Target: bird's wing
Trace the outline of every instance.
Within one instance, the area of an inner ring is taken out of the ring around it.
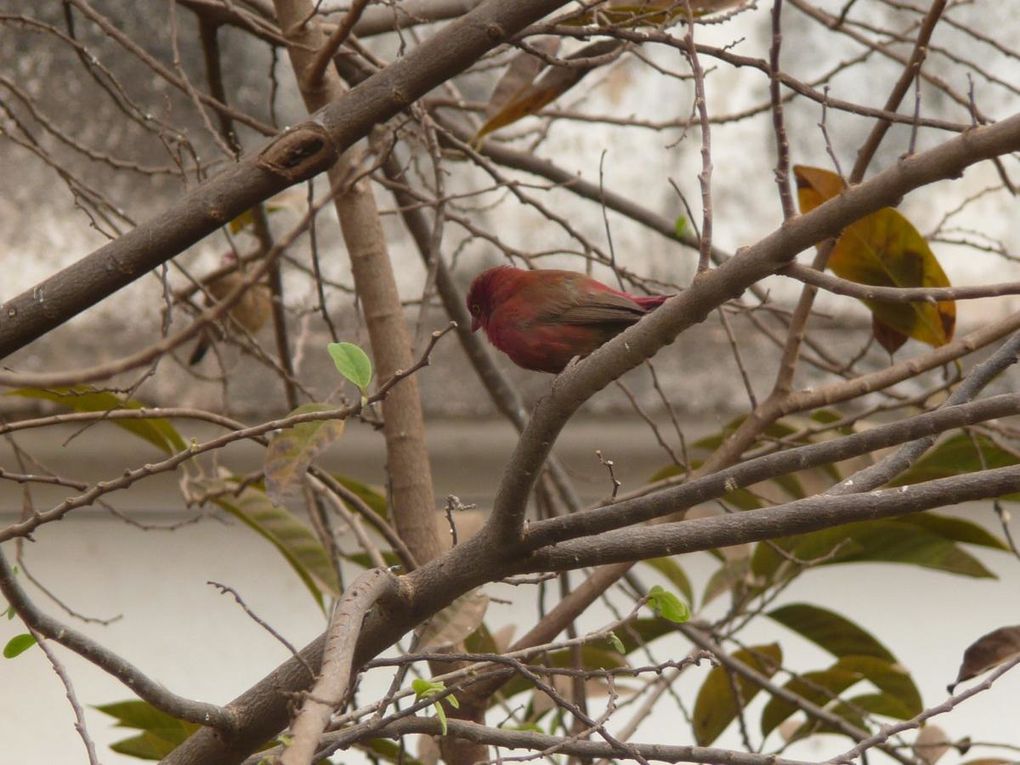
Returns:
[[[630,299],[608,292],[592,292],[578,296],[577,300],[561,306],[556,312],[544,317],[546,321],[567,324],[596,324],[613,323],[630,324],[639,320],[647,311]]]

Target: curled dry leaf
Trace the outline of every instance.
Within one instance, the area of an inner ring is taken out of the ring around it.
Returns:
[[[439,648],[457,645],[477,629],[481,624],[489,603],[489,598],[479,590],[474,590],[455,600],[451,605],[435,614],[422,631],[419,640],[419,648],[423,650],[430,648]]]
[[[590,65],[560,66],[547,67],[541,75],[535,74],[516,89],[503,104],[499,104],[479,130],[474,139],[476,143],[493,131],[511,124],[527,116],[533,115],[572,88],[588,74],[605,63],[604,56],[623,49],[624,43],[618,40],[599,40],[566,57],[567,61],[580,61],[584,59],[595,59]],[[494,110],[491,104],[487,113]]]
[[[503,627],[493,632],[492,637],[498,652],[503,653],[508,650],[516,630],[515,625],[511,624]]]
[[[500,78],[493,90],[486,108],[486,118],[491,119],[512,99],[531,85],[540,72],[546,67],[545,61],[539,56],[527,51],[522,51],[512,58],[506,70]],[[554,56],[559,49],[561,37],[542,37],[530,41],[532,47],[548,56]]]
[[[946,733],[936,725],[927,725],[920,730],[912,748],[915,756],[927,765],[934,765],[952,746]]]
[[[264,467],[267,494],[276,504],[283,504],[291,492],[300,485],[307,469],[318,455],[341,436],[344,430],[345,421],[336,419],[325,419],[300,423],[292,427],[281,430],[272,437],[266,452]],[[310,403],[297,407],[290,415],[304,414],[331,410],[331,406],[324,403]]]
[[[1016,657],[1020,657],[1020,624],[997,629],[981,637],[966,649],[956,680],[947,687],[951,694],[959,683],[968,680]]]

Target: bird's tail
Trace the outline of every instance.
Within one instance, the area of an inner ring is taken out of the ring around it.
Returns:
[[[649,295],[645,296],[631,295],[632,299],[646,311],[650,311],[658,307],[671,297],[673,295]]]

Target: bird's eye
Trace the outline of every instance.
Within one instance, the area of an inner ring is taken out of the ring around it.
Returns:
[[[470,313],[473,315],[477,315],[481,313],[480,305],[476,303],[472,303],[470,307]]]

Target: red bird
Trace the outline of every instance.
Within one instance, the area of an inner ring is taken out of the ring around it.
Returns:
[[[473,319],[472,332],[483,327],[490,342],[509,356],[514,363],[526,369],[554,373],[560,373],[572,358],[587,355],[634,323],[668,299],[668,295],[639,296],[616,290],[582,274],[561,270],[521,270],[507,265],[490,269],[478,275],[471,284],[466,302]]]

